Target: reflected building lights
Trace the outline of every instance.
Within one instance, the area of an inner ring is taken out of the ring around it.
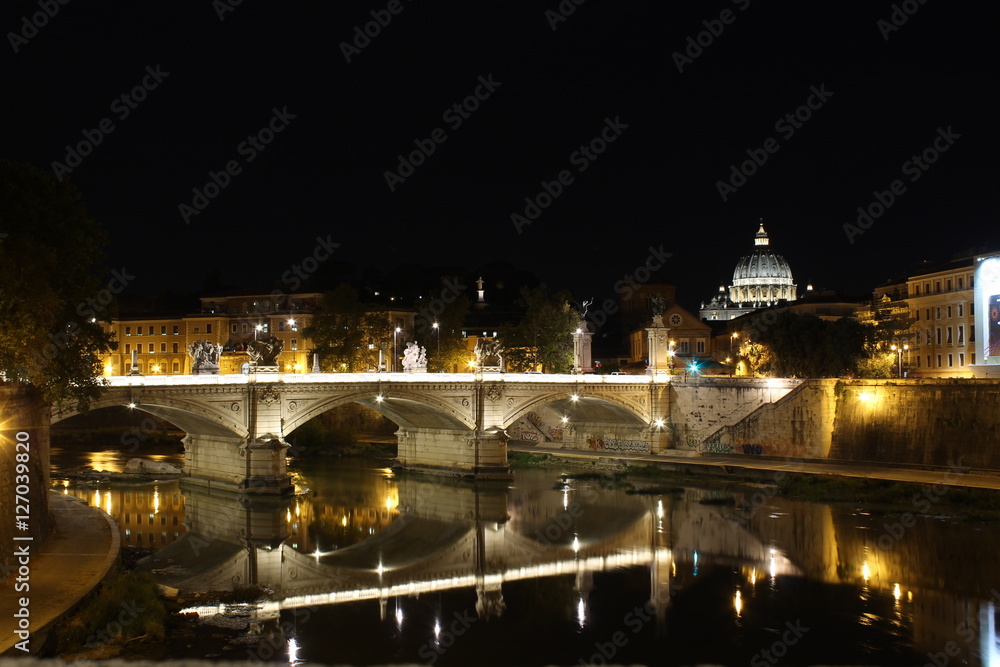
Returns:
[[[585,604],[582,597],[578,599],[577,610],[577,618],[579,626],[583,628],[586,622],[586,613]]]
[[[743,606],[741,592],[738,588],[735,592],[734,601],[734,606],[736,613],[737,618],[740,618]]]
[[[298,656],[298,652],[300,648],[295,638],[294,637],[287,640],[288,665],[296,665],[302,662]]]

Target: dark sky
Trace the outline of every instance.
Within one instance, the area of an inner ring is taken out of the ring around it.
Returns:
[[[111,265],[128,267],[135,291],[197,290],[211,267],[229,284],[275,281],[317,247],[317,236],[339,244],[333,259],[389,269],[405,263],[471,266],[504,259],[581,298],[611,298],[616,282],[645,263],[651,247],[672,254],[663,267],[684,305],[697,309],[750,247],[761,216],[799,282],[861,294],[923,260],[940,261],[971,249],[996,249],[997,179],[993,21],[953,2],[835,4],[749,0],[690,3],[607,2],[310,2],[92,2],[5,2],[0,10],[3,138],[0,155],[51,169],[88,135],[101,140],[70,174],[92,213],[112,231]],[[900,195],[867,229],[850,239],[843,229],[897,179]],[[384,174],[436,132],[444,141],[392,190]],[[562,191],[534,221],[518,230],[510,219],[565,171]],[[202,211],[185,218],[180,208],[231,162],[236,172]],[[752,154],[768,159],[723,201],[718,184]],[[390,22],[345,58],[357,26],[375,31],[373,13]],[[615,138],[593,159],[576,152],[603,133]],[[447,111],[478,90],[482,98],[466,119]],[[280,130],[265,147],[243,142],[273,122]],[[935,161],[923,170],[907,161],[929,148]],[[799,126],[781,120],[811,101]],[[133,109],[120,98],[147,81]],[[693,56],[678,69],[676,52]],[[557,21],[559,6],[575,11]]]

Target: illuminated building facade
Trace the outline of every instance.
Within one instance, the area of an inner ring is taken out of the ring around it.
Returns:
[[[971,258],[966,258],[908,277],[906,298],[912,322],[909,349],[902,359],[903,365],[909,368],[909,377],[971,377],[972,373],[968,366],[977,363],[974,302],[973,298],[974,266]]]

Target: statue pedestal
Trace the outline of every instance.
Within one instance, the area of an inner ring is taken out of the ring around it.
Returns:
[[[592,340],[593,334],[589,330],[586,320],[579,320],[578,326],[573,335],[574,345],[574,373],[593,373],[592,356]]]
[[[192,375],[199,375],[204,374],[213,375],[218,375],[220,372],[220,368],[218,364],[204,363],[196,364],[192,367]]]
[[[662,316],[653,316],[653,326],[646,328],[648,348],[648,363],[647,374],[669,374],[673,365],[669,341],[669,328],[662,326]]]

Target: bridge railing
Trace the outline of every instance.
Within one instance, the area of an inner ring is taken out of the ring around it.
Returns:
[[[251,383],[353,383],[394,382],[405,383],[494,381],[535,384],[550,383],[573,384],[635,384],[664,383],[669,381],[669,375],[625,375],[508,373],[369,373],[276,373],[201,375],[159,375],[109,376],[104,378],[111,387],[138,386],[240,385]]]

